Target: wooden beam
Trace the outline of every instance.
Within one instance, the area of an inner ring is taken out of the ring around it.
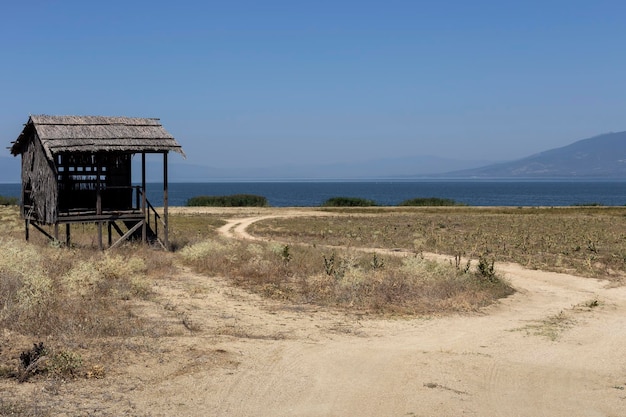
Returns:
[[[164,191],[163,203],[164,205],[164,245],[166,250],[169,250],[169,237],[168,206],[168,153],[167,151],[163,153],[163,171],[164,179],[163,177]],[[155,222],[156,225],[156,219]]]
[[[142,241],[147,244],[147,223],[148,221],[146,188],[146,156],[145,152],[142,152],[142,212],[144,216],[142,231]]]
[[[97,216],[102,214],[102,207],[101,184],[101,163],[98,154],[96,154],[96,212]],[[103,250],[102,233],[102,229],[103,225],[100,220],[97,225],[98,225],[98,245],[100,250]]]
[[[144,226],[145,221],[140,221],[134,226],[130,229],[117,241],[112,245],[111,245],[109,249],[112,249],[118,246],[124,241],[128,239],[131,235],[141,227]]]
[[[33,227],[34,227],[52,241],[55,241],[55,238],[47,232],[36,223],[31,223]]]
[[[110,223],[115,230],[116,230],[120,237],[124,235],[124,233],[120,227],[114,222],[116,221],[110,221]]]

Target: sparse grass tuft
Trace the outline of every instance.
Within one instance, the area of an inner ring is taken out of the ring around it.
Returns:
[[[539,322],[528,325],[518,330],[526,331],[527,334],[546,338],[551,341],[555,341],[558,340],[562,333],[574,325],[573,319],[563,311],[562,311],[557,314],[552,315]]]

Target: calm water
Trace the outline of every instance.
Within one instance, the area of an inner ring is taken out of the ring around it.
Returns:
[[[586,203],[596,203],[619,206],[626,205],[626,181],[429,181],[336,182],[233,182],[211,183],[171,183],[169,191],[170,206],[183,206],[190,197],[201,195],[255,194],[266,197],[270,205],[276,207],[299,206],[318,206],[328,199],[334,197],[355,197],[373,200],[380,205],[396,205],[405,200],[418,197],[432,197],[447,198],[475,206],[565,206]],[[148,184],[148,197],[154,206],[162,206],[162,184]],[[20,186],[17,184],[0,184],[0,196],[20,196]]]

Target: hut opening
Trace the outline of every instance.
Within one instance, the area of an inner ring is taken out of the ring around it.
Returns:
[[[143,242],[157,243],[169,250],[168,225],[168,152],[173,151],[184,155],[181,145],[163,128],[158,118],[142,118],[89,116],[55,116],[39,115],[30,117],[19,136],[10,149],[13,156],[22,155],[22,185],[21,212],[25,222],[25,237],[29,240],[29,229],[31,225],[52,240],[59,240],[59,225],[66,224],[66,244],[70,244],[70,225],[76,223],[97,223],[99,248],[103,249],[103,226],[107,225],[109,247],[114,247],[131,238],[141,238]],[[159,214],[146,198],[146,154],[163,154],[163,215]],[[133,185],[131,176],[132,156],[141,154],[141,185]],[[42,225],[54,225],[54,237],[44,229]],[[113,230],[120,236],[116,242],[111,241]]]

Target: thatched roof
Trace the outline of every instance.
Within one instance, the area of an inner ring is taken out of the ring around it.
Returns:
[[[66,152],[118,152],[133,153],[174,151],[184,155],[181,145],[163,127],[158,119],[150,118],[110,117],[94,116],[62,116],[32,115],[20,135],[11,148],[12,155],[18,155],[34,129],[42,144],[49,159],[55,154]]]

